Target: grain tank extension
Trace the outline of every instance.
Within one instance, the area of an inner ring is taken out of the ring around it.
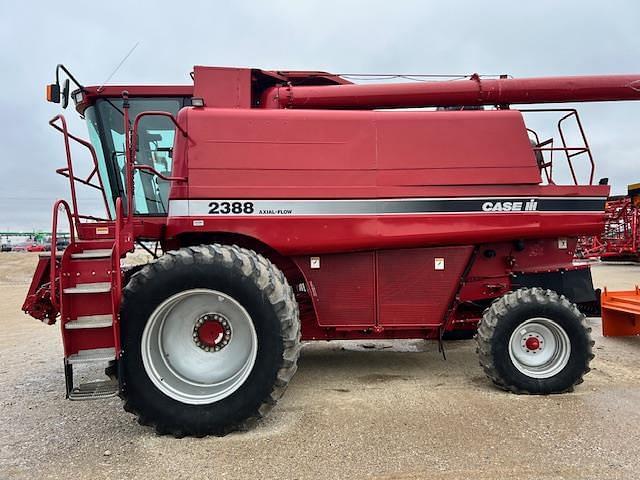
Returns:
[[[70,224],[71,242],[66,251],[41,256],[23,310],[50,325],[59,319],[63,340],[67,398],[79,400],[121,395],[126,409],[162,433],[189,435],[222,434],[252,425],[272,408],[295,372],[302,340],[421,338],[439,340],[476,334],[480,363],[495,386],[516,393],[547,394],[571,391],[589,370],[593,344],[583,312],[599,307],[588,266],[572,264],[578,236],[597,235],[602,230],[608,182],[595,179],[595,164],[576,110],[557,108],[557,136],[542,139],[527,118],[550,109],[514,109],[513,104],[630,100],[640,99],[639,75],[523,79],[471,77],[456,81],[356,85],[343,76],[322,72],[195,67],[191,86],[83,86],[62,66],[57,66],[56,83],[48,86],[48,100],[66,105],[70,97],[88,125],[90,142],[70,133],[61,114],[49,123],[63,135],[68,163],[57,171],[69,178],[71,201],[57,200],[53,210],[53,245],[61,217]],[[101,217],[80,213],[76,191],[78,186],[94,188],[105,202]],[[97,383],[78,382],[78,372],[84,365],[104,365],[109,378]],[[75,175],[71,145],[86,149],[91,162],[89,177]],[[140,265],[126,266],[121,260],[137,247],[154,258]],[[574,141],[566,134],[569,124],[578,134]]]

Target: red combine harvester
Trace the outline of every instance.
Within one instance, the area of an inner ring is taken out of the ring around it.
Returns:
[[[628,196],[613,196],[607,200],[605,210],[605,228],[599,236],[580,237],[577,252],[578,258],[599,259],[606,261],[640,261],[640,184],[628,185]]]
[[[57,171],[70,178],[71,204],[59,199],[53,207],[53,245],[61,211],[71,224],[71,242],[62,255],[41,256],[23,310],[50,325],[60,317],[68,398],[75,400],[121,395],[126,410],[138,415],[140,422],[177,436],[219,434],[250,426],[277,402],[295,371],[301,340],[420,338],[441,340],[445,334],[476,331],[480,363],[493,384],[516,393],[545,394],[567,392],[582,381],[593,357],[590,330],[580,309],[597,303],[588,266],[572,264],[578,236],[600,233],[609,189],[604,180],[594,185],[594,164],[575,109],[558,109],[560,146],[528,129],[523,116],[551,110],[515,110],[512,104],[631,100],[640,99],[640,75],[523,79],[470,77],[446,82],[354,84],[342,76],[321,72],[195,67],[190,86],[82,86],[60,65],[54,83],[48,87],[48,100],[66,104],[70,95],[88,125],[90,143],[70,133],[61,114],[49,123],[63,134],[68,164]],[[78,213],[76,183],[94,186],[105,199],[104,219]],[[111,380],[76,385],[73,370],[81,364],[104,364]],[[88,178],[76,176],[70,153],[73,142],[87,148],[94,162]],[[155,260],[129,269],[120,262],[137,245],[150,251]],[[553,174],[553,152],[565,154],[572,182],[561,186]],[[567,144],[564,126],[573,121],[581,135],[578,145]],[[587,172],[583,180],[574,164],[580,155]],[[430,110],[406,111],[407,107],[435,107]],[[69,94],[69,78],[79,87]],[[160,253],[148,248],[155,241]],[[68,78],[61,86],[59,72]]]

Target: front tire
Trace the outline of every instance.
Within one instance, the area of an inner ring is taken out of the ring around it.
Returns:
[[[572,391],[575,385],[582,383],[584,374],[590,372],[589,363],[594,357],[592,350],[594,344],[590,336],[591,328],[587,325],[585,316],[569,301],[555,292],[538,288],[525,288],[510,293],[495,301],[485,312],[478,328],[477,340],[479,360],[486,374],[498,388],[518,393],[535,394],[562,393]]]
[[[265,258],[252,251],[233,246],[203,245],[169,252],[133,275],[124,290],[121,312],[123,394],[126,410],[137,415],[140,423],[153,426],[160,434],[168,433],[178,437],[186,436],[222,435],[235,430],[249,428],[268,412],[283,393],[296,368],[300,345],[300,325],[298,309],[292,290],[281,271]]]

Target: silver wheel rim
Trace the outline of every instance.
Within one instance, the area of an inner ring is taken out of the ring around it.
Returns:
[[[245,309],[233,298],[219,291],[207,289],[191,289],[173,295],[157,307],[151,315],[144,329],[141,342],[142,359],[146,373],[157,388],[172,399],[189,404],[206,404],[216,402],[229,396],[243,384],[251,372],[255,362],[257,351],[257,337],[251,317]],[[219,340],[224,339],[217,349],[203,347],[196,334],[203,318],[224,319],[226,332]]]
[[[509,343],[509,355],[514,366],[522,373],[530,377],[539,379],[550,378],[564,369],[568,362],[571,352],[571,344],[566,331],[551,319],[540,317],[536,317],[528,320],[518,326],[511,336]]]

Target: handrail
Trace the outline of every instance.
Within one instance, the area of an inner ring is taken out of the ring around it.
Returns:
[[[184,182],[187,181],[187,177],[173,176],[166,176],[157,171],[156,169],[148,165],[134,165],[133,168],[137,170],[145,171],[152,174],[157,176],[162,179],[168,181]]]
[[[579,185],[578,180],[572,160],[572,158],[578,155],[584,154],[588,155],[590,164],[589,185],[593,185],[595,173],[595,163],[581,122],[577,110],[573,109],[563,109],[544,108],[540,109],[520,109],[519,111],[523,113],[535,113],[539,112],[548,113],[553,113],[564,112],[565,114],[558,120],[557,125],[558,132],[562,143],[562,147],[553,147],[553,138],[537,145],[532,150],[542,152],[548,151],[551,152],[551,160],[545,164],[545,173],[548,163],[550,170],[548,176],[552,177],[553,161],[553,151],[561,151],[565,154],[572,179],[575,185]],[[579,132],[582,138],[583,146],[575,147],[569,147],[566,140],[565,133],[562,127],[563,123],[570,117],[575,117]],[[531,129],[527,128],[528,131],[532,132],[537,136]],[[546,147],[549,143],[552,147]]]
[[[568,117],[574,116],[584,142],[584,150],[571,154],[567,153],[569,149],[565,149],[565,154],[575,183],[577,184],[577,180],[572,163],[571,158],[582,153],[587,153],[589,158],[591,167],[589,184],[593,184],[593,180],[595,172],[595,163],[588,144],[587,139],[578,114],[576,110],[573,109],[559,120],[557,124],[558,130],[564,147],[566,147],[565,137],[562,128],[562,124]]]
[[[57,263],[56,265],[57,239],[57,234],[58,214],[61,206],[66,212],[70,230],[70,245],[75,244],[75,235],[74,224],[72,220],[72,213],[69,205],[65,200],[59,199],[54,203],[52,224],[51,241],[50,275],[50,292],[51,302],[58,311],[60,306],[57,300],[56,291]]]
[[[83,219],[90,220],[100,222],[109,222],[112,220],[100,217],[93,216],[91,215],[78,214],[76,215],[79,219]]]
[[[73,217],[77,226],[79,222],[80,218],[77,214],[78,210],[77,205],[77,197],[75,187],[76,181],[85,185],[101,190],[103,200],[108,217],[111,219],[107,198],[102,179],[99,173],[99,169],[97,155],[95,149],[91,143],[72,134],[68,131],[66,119],[61,113],[52,118],[49,123],[52,127],[63,134],[64,138],[67,166],[56,170],[57,173],[69,178],[73,209]],[[86,179],[82,179],[74,175],[69,138],[80,144],[88,149],[91,155],[93,163],[93,169]],[[91,179],[97,174],[99,184],[97,185],[91,182]],[[60,121],[61,126],[55,123]]]
[[[73,177],[73,181],[74,180],[87,186],[100,190],[103,190],[100,186],[90,182],[91,178],[95,175],[96,170],[94,169],[86,179],[82,179],[78,177]],[[56,169],[56,173],[61,175],[67,178],[71,178],[70,176],[68,167],[64,167]]]
[[[135,165],[136,153],[138,150],[138,127],[141,119],[147,116],[160,116],[167,117],[184,136],[188,138],[187,131],[181,126],[170,112],[162,111],[145,111],[136,115],[133,124],[133,129],[129,131],[129,109],[128,92],[123,92],[124,125],[127,132],[125,136],[126,168],[127,202],[127,215],[129,222],[132,219],[134,198],[133,190],[134,186],[133,175],[135,170],[145,171],[149,173],[154,174],[165,180],[183,182],[188,179],[185,177],[178,177],[166,176],[160,173],[149,165]]]

